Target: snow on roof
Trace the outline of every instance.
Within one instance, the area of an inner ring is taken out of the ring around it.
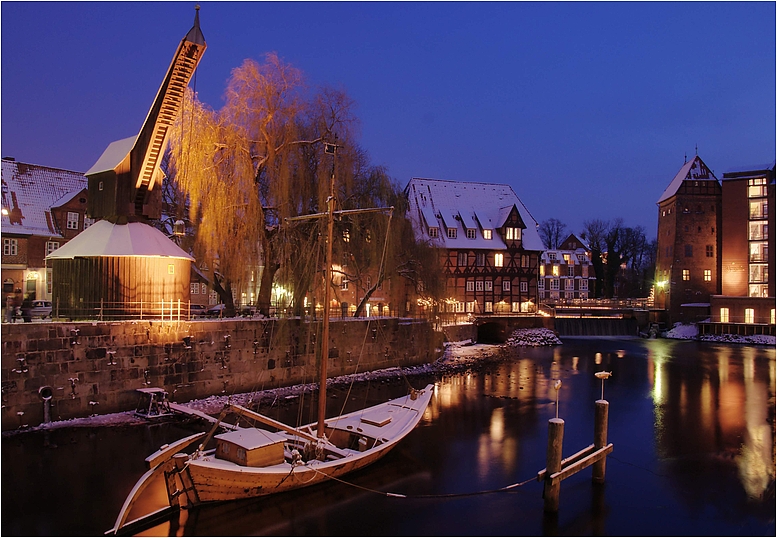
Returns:
[[[662,194],[657,203],[660,203],[676,194],[684,180],[691,179],[698,181],[717,181],[717,179],[702,160],[697,155],[690,161],[686,162]]]
[[[777,162],[773,161],[769,164],[759,164],[751,166],[742,166],[734,167],[723,173],[723,180],[732,179],[740,179],[762,177],[769,171],[774,171],[776,163]],[[772,182],[774,181],[774,177],[772,175]]]
[[[115,170],[116,168],[133,149],[137,135],[112,142],[104,151],[97,161],[85,174],[87,176],[102,172]]]
[[[412,178],[405,189],[409,202],[409,214],[418,237],[430,239],[428,232],[421,219],[426,220],[426,225],[441,227],[444,221],[445,225],[459,230],[454,239],[440,233],[435,240],[439,246],[447,248],[460,248],[498,250],[506,249],[506,246],[498,233],[492,233],[492,239],[483,239],[482,229],[501,228],[514,205],[526,226],[522,236],[523,246],[528,250],[544,250],[537,229],[537,223],[509,185],[416,178]],[[466,238],[465,228],[476,228],[475,239]],[[454,215],[460,215],[461,221],[455,219]]]
[[[48,255],[46,259],[72,259],[76,257],[124,257],[135,256],[181,258],[195,260],[158,230],[147,224],[138,222],[134,222],[126,224],[114,224],[106,220],[101,220],[91,226],[61,247]]]
[[[50,216],[50,208],[61,206],[88,186],[84,173],[19,162],[9,159],[2,159],[2,208],[8,211],[8,215],[3,214],[1,220],[3,233],[11,233],[25,235],[62,236]]]

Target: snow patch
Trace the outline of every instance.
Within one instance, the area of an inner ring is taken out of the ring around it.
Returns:
[[[698,327],[694,324],[683,324],[678,322],[668,331],[663,335],[665,338],[676,339],[696,340],[708,342],[734,343],[743,344],[769,345],[776,346],[777,340],[775,336],[767,335],[751,335],[747,336],[730,334],[714,335],[707,334],[703,335],[699,335]]]
[[[513,332],[504,345],[515,347],[520,346],[544,346],[561,345],[562,343],[554,331],[544,328],[536,329],[518,329]]]

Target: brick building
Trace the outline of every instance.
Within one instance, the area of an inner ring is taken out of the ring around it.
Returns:
[[[538,301],[538,273],[541,254],[544,248],[537,230],[537,223],[509,185],[412,178],[405,189],[409,204],[408,214],[413,223],[416,237],[439,247],[446,288],[445,303],[442,310],[451,313],[454,318],[472,315],[536,313]]]
[[[774,228],[774,212],[775,192],[775,162],[768,165],[762,165],[736,168],[723,173],[722,185],[721,268],[721,289],[719,295],[714,295],[711,300],[711,320],[713,324],[729,325],[727,329],[720,327],[709,327],[705,330],[732,332],[758,332],[758,326],[770,326],[773,335],[775,322],[775,245]],[[738,327],[741,323],[750,327]]]
[[[95,222],[86,216],[87,200],[87,180],[84,173],[19,162],[12,158],[2,158],[2,232],[3,248],[2,263],[3,301],[10,295],[18,305],[25,299],[52,299],[52,281],[51,268],[45,258]]]
[[[590,253],[587,249],[585,243],[575,235],[572,234],[560,244],[558,249],[544,251],[541,257],[541,264],[539,268],[539,297],[542,302],[552,303],[559,301],[580,300],[588,299],[592,295],[595,278],[591,265]]]
[[[658,223],[656,268],[655,305],[666,310],[670,322],[681,321],[699,321],[709,316],[710,296],[720,294],[720,275],[721,269],[720,240],[722,192],[720,182],[700,158],[696,155],[692,160],[685,163],[658,200]]]

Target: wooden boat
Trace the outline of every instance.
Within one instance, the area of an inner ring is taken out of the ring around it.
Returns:
[[[329,315],[323,315],[319,386],[318,424],[295,428],[238,405],[230,404],[209,433],[199,433],[162,448],[146,459],[149,469],[137,483],[125,501],[114,526],[108,533],[117,534],[174,508],[184,508],[206,502],[237,500],[283,492],[338,478],[375,462],[400,442],[421,420],[433,393],[434,385],[430,384],[420,390],[413,390],[406,396],[330,419],[325,419],[326,397],[326,365],[329,354]],[[324,304],[330,304],[333,225],[334,212],[334,173],[333,169],[326,212],[311,217],[328,217]],[[272,427],[275,431],[259,427],[241,428],[213,436],[221,419],[228,410],[246,419]],[[143,497],[151,485],[155,483],[159,491],[159,482],[163,482],[167,500],[157,492],[156,506]],[[198,441],[200,446],[190,454],[179,452]],[[216,440],[216,449],[204,449],[212,437]]]

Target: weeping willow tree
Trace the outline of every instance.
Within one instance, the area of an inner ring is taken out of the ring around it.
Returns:
[[[268,54],[263,64],[249,59],[233,71],[227,85],[225,106],[217,111],[198,101],[190,91],[187,95],[182,112],[171,133],[170,159],[175,181],[188,198],[189,220],[196,231],[194,252],[226,307],[226,315],[234,315],[233,287],[239,288],[251,278],[253,269],[262,265],[257,303],[259,312],[269,316],[272,285],[278,270],[282,267],[295,289],[307,279],[312,266],[286,263],[312,235],[279,233],[285,218],[313,212],[326,205],[329,170],[325,163],[322,141],[333,138],[335,132],[347,139],[355,119],[352,114],[353,103],[344,92],[330,89],[309,92],[299,70],[283,62],[274,54]]]

